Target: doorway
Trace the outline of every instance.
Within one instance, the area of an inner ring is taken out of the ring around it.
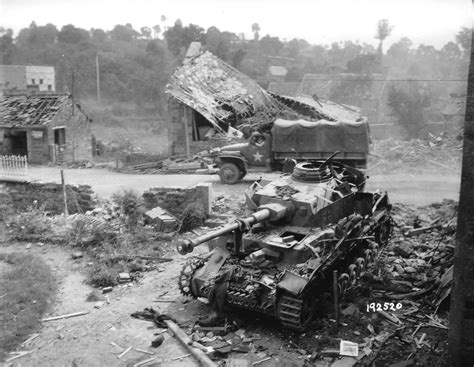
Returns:
[[[27,135],[27,131],[20,131],[9,129],[4,130],[3,143],[3,150],[2,155],[13,155],[28,156]]]

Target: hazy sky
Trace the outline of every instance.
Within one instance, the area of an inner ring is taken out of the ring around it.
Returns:
[[[137,31],[143,26],[163,25],[160,20],[161,15],[165,15],[168,19],[165,24],[172,25],[177,18],[181,19],[184,24],[195,23],[206,29],[211,26],[216,26],[222,31],[226,30],[238,33],[244,32],[247,38],[251,38],[251,24],[257,22],[261,29],[260,36],[268,34],[284,39],[303,38],[312,43],[328,44],[335,41],[350,40],[376,44],[374,37],[376,26],[379,19],[386,18],[395,26],[391,36],[387,41],[387,45],[405,36],[411,39],[415,44],[424,43],[441,47],[447,42],[453,40],[456,33],[462,26],[472,27],[472,5],[471,0],[217,0],[0,0],[0,24],[15,31],[28,26],[33,20],[39,25],[52,23],[59,27],[68,24],[87,29],[93,28],[112,29],[115,24],[131,23]]]

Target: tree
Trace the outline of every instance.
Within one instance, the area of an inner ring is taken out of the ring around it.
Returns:
[[[161,29],[160,24],[159,26],[158,24],[153,26],[154,37],[155,39],[159,38],[159,34],[161,33]]]
[[[378,23],[375,38],[379,40],[379,45],[378,49],[381,56],[383,53],[383,43],[385,39],[389,37],[394,27],[390,25],[388,20],[386,19],[380,19]]]
[[[456,244],[454,256],[453,283],[450,308],[448,339],[448,347],[451,360],[450,365],[455,367],[472,365],[474,361],[474,339],[472,338],[473,328],[472,316],[474,312],[474,251],[473,247],[474,239],[474,184],[474,128],[474,64],[473,55],[474,47],[471,48],[465,120],[460,194],[456,234]],[[471,38],[471,46],[473,45]]]
[[[379,63],[376,54],[361,54],[352,59],[347,62],[347,72],[351,73],[362,74],[369,74],[379,72]]]
[[[57,36],[58,41],[71,44],[77,44],[81,42],[86,42],[90,40],[89,32],[81,28],[77,28],[70,24],[62,27],[60,31]]]
[[[396,59],[401,59],[406,61],[406,59],[411,51],[411,46],[412,48],[413,43],[409,38],[405,37],[404,37],[397,42],[392,44],[392,46],[388,49],[387,54],[392,57]]]
[[[46,45],[50,45],[54,43],[58,35],[58,31],[55,25],[49,23],[44,26],[37,26],[35,22],[32,22],[29,28],[22,29],[19,34],[17,38],[17,42],[21,44],[26,45],[32,46],[33,45],[45,47]]]
[[[142,36],[146,39],[150,39],[151,37],[151,29],[148,27],[141,27],[140,31],[141,31]]]
[[[129,23],[125,24],[127,25],[116,25],[110,33],[111,40],[113,41],[117,41],[130,42],[133,40],[137,39],[139,33],[133,29],[132,25]]]
[[[404,128],[408,138],[421,138],[424,131],[425,120],[424,115],[424,109],[430,105],[430,97],[428,93],[422,89],[419,83],[413,81],[399,87],[393,86],[389,87],[387,105],[391,108],[393,114],[397,119],[402,127]]]
[[[15,46],[13,42],[13,31],[10,29],[5,29],[1,26],[0,32],[1,36],[0,37],[0,58],[4,64],[11,64],[13,60],[13,54],[15,50]]]
[[[463,27],[462,27],[460,31],[456,34],[456,42],[463,50],[465,55],[468,56],[470,52],[471,44],[471,36],[472,32],[471,28]]]
[[[101,29],[96,29],[92,28],[90,32],[93,41],[99,43],[103,43],[107,41],[107,35],[105,31]]]
[[[172,53],[173,55],[178,56],[183,50],[188,48],[191,42],[196,41],[202,41],[204,37],[204,29],[194,24],[190,24],[189,26],[183,27],[182,21],[178,19],[175,22],[174,26],[169,28],[165,31],[164,36],[168,46],[168,48]]]
[[[268,35],[264,36],[266,37],[261,38],[259,43],[261,49],[264,54],[269,55],[279,55],[279,54],[283,47],[283,43],[280,41],[278,37],[271,37]]]
[[[254,40],[257,41],[259,40],[259,31],[261,30],[259,24],[257,23],[253,23],[251,26],[252,31],[254,34]]]

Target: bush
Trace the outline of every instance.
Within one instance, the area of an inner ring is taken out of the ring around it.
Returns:
[[[44,207],[39,208],[35,205],[28,208],[26,212],[20,214],[13,217],[12,220],[7,223],[7,227],[9,228],[10,238],[18,240],[45,240],[51,236],[52,226],[50,218],[45,215],[44,211]]]
[[[122,218],[124,223],[130,231],[134,231],[142,218],[142,214],[140,208],[143,202],[141,196],[132,190],[123,190],[123,191],[114,193],[112,196],[112,201],[120,207]]]
[[[179,222],[180,220],[179,232],[186,232],[191,230],[196,227],[201,226],[205,221],[207,217],[201,204],[193,203],[188,205],[184,208],[183,212],[180,217]]]

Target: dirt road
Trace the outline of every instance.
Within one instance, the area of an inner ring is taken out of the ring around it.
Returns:
[[[189,187],[202,182],[209,182],[213,184],[213,195],[231,194],[242,197],[244,191],[247,186],[262,175],[254,174],[246,176],[244,181],[235,185],[222,185],[216,175],[175,174],[171,175],[144,175],[119,173],[102,169],[66,169],[65,174],[67,183],[91,185],[94,190],[100,197],[109,198],[113,193],[122,189],[133,189],[142,192],[152,187]],[[377,175],[371,176],[367,182],[366,189],[370,191],[378,189],[388,192],[392,202],[400,202],[418,205],[424,205],[440,201],[444,198],[458,200],[460,180],[460,174],[442,175],[435,173],[425,173],[421,174],[405,174]],[[31,167],[30,172],[31,178],[47,182],[60,182],[60,169],[56,167]],[[269,173],[262,176],[270,179],[279,177],[279,173]]]

